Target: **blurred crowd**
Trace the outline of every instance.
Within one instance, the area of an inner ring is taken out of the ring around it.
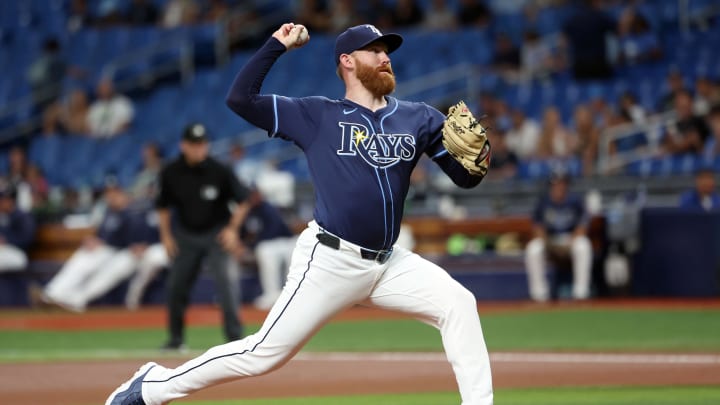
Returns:
[[[636,5],[643,1],[497,0],[418,1],[296,0],[279,6],[294,22],[306,25],[314,33],[336,34],[351,25],[369,22],[384,31],[422,30],[443,31],[474,29],[486,31],[492,40],[492,63],[481,68],[512,84],[548,83],[563,76],[579,82],[602,83],[624,67],[667,64],[660,34]],[[489,181],[516,178],[523,163],[538,161],[578,161],[581,176],[598,175],[599,152],[606,147],[610,156],[627,148],[623,140],[607,143],[602,137],[609,129],[633,126],[643,129],[657,114],[668,114],[670,125],[663,126],[655,156],[698,156],[710,163],[720,156],[720,80],[710,75],[695,76],[676,68],[669,71],[663,83],[655,84],[664,91],[652,105],[641,103],[633,86],[616,100],[599,91],[591,92],[589,101],[575,104],[570,110],[560,105],[545,105],[538,114],[509,103],[502,93],[489,90],[479,92],[471,109],[481,117],[494,150]],[[29,160],[22,144],[7,147],[7,169],[0,173],[0,255],[5,263],[21,269],[27,264],[26,252],[31,244],[37,222],[62,219],[67,225],[103,227],[112,212],[131,210],[147,213],[152,210],[159,173],[165,161],[162,149],[151,143],[142,146],[142,165],[131,184],[121,187],[108,172],[108,181],[100,188],[63,189],[50,185],[41,169]],[[117,90],[111,77],[89,84],[84,68],[64,59],[60,41],[50,37],[26,73],[36,111],[43,117],[39,136],[77,135],[101,139],[130,135],[137,113],[132,98]],[[123,26],[157,26],[167,28],[219,22],[237,8],[250,9],[249,21],[256,21],[278,9],[262,9],[254,3],[237,0],[101,0],[96,4],[86,0],[73,0],[68,3],[67,31]],[[229,146],[226,160],[240,180],[252,187],[283,214],[298,214],[293,174],[278,169],[278,162],[259,160],[248,154],[240,143]],[[720,208],[720,202],[711,171],[699,171],[696,188],[683,195],[681,205],[709,210]],[[423,159],[413,174],[409,204],[424,201],[431,192],[432,163]],[[553,33],[541,30],[538,18],[544,9],[571,4],[577,5]],[[500,10],[521,12],[526,24],[519,39],[495,24]],[[547,299],[547,287],[539,286],[538,299]],[[67,77],[75,79],[69,91],[61,85]],[[587,296],[587,291],[578,286],[577,297]],[[74,309],[83,308],[87,302],[73,303]],[[443,200],[438,205],[440,215],[444,215]],[[136,296],[128,306],[138,306]],[[621,7],[619,15],[609,11]],[[642,144],[636,150],[650,147]],[[97,237],[86,244],[97,243]],[[448,106],[438,105],[445,112]]]
[[[298,0],[278,6],[312,31],[333,35],[349,25],[370,22],[384,30],[451,30],[468,28],[488,31],[494,42],[492,64],[481,68],[492,71],[508,82],[540,82],[565,75],[579,79],[601,80],[612,76],[614,69],[627,65],[663,63],[663,48],[657,32],[635,2],[587,0],[573,3],[561,0],[497,2],[486,0],[431,1],[426,3],[413,0],[382,1],[354,1]],[[531,112],[510,104],[501,92],[481,91],[472,109],[482,116],[493,146],[491,179],[515,178],[523,162],[573,159],[580,162],[580,175],[598,175],[598,157],[603,147],[611,155],[626,146],[622,141],[606,143],[602,135],[610,128],[631,124],[642,128],[654,114],[670,112],[673,124],[664,127],[657,156],[693,154],[711,162],[720,152],[720,82],[713,76],[690,77],[679,69],[673,69],[660,86],[665,91],[653,106],[640,102],[633,88],[614,100],[596,90],[588,102],[575,104],[570,112],[566,106],[544,104],[541,112]],[[50,37],[26,73],[36,108],[42,115],[41,131],[44,136],[69,135],[110,138],[131,132],[136,112],[131,98],[117,91],[112,78],[101,78],[97,83],[87,83],[83,68],[63,59],[60,42]],[[96,27],[150,25],[166,27],[214,22],[238,8],[262,11],[256,4],[227,0],[171,0],[160,2],[149,0],[104,0],[96,4],[83,0],[68,2],[68,31]],[[39,168],[26,160],[19,146],[8,152],[9,170],[2,177],[15,184],[20,175],[27,177],[28,191],[18,190],[21,196],[32,195],[33,208],[52,205],[52,194]],[[559,31],[541,34],[539,16],[544,9],[570,5],[574,5],[564,21],[558,22]],[[517,38],[494,22],[499,16],[493,13],[520,12],[524,20],[522,37]],[[77,190],[67,190],[63,204],[81,205],[89,199]],[[67,77],[73,78],[76,85],[65,91],[60,84]],[[27,208],[29,198],[21,197],[22,205]],[[262,163],[264,170],[276,165],[271,163]],[[278,11],[270,7],[262,12]],[[607,42],[608,35],[615,41]],[[444,111],[447,106],[436,106]]]

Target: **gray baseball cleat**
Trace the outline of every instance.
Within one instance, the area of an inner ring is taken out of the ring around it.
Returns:
[[[105,405],[146,405],[142,397],[142,383],[146,374],[154,367],[158,365],[152,361],[142,366],[133,376],[114,391],[108,398]]]

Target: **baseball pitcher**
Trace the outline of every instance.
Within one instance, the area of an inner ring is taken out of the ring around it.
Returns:
[[[438,266],[396,244],[411,172],[424,152],[461,188],[476,187],[487,172],[491,152],[484,130],[462,102],[452,108],[447,117],[426,104],[403,101],[390,96],[396,85],[389,55],[401,45],[403,38],[396,34],[383,34],[372,25],[353,26],[336,37],[334,60],[346,90],[344,98],[335,100],[324,97],[295,98],[259,94],[264,78],[277,59],[287,51],[303,46],[310,39],[305,27],[290,23],[282,25],[238,73],[226,99],[228,106],[240,116],[268,132],[269,136],[292,141],[305,152],[317,196],[314,218],[298,238],[285,285],[259,332],[246,338],[218,346],[172,370],[151,362],[141,367],[135,375],[110,395],[106,404],[164,404],[210,386],[274,371],[292,358],[319,327],[345,308],[358,304],[401,311],[439,329],[447,356],[455,373],[463,405],[491,405],[493,400],[490,364],[474,296]]]

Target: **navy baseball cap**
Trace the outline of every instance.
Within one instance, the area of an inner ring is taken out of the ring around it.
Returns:
[[[194,123],[186,127],[183,133],[182,140],[186,141],[199,143],[208,141],[208,135],[207,130],[204,125],[198,123]]]
[[[337,37],[335,45],[335,58],[336,64],[339,64],[339,59],[342,54],[349,54],[356,50],[360,49],[376,41],[384,43],[388,48],[388,54],[399,48],[403,41],[403,37],[396,33],[382,34],[381,31],[371,24],[365,24],[349,28]]]

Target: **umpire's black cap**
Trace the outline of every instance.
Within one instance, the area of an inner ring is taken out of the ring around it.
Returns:
[[[194,123],[187,126],[184,131],[182,136],[182,140],[184,141],[200,143],[201,142],[208,142],[208,134],[207,130],[203,124],[198,123]]]
[[[341,54],[349,54],[356,50],[360,49],[374,42],[381,42],[387,45],[388,49],[388,54],[399,48],[403,41],[403,37],[395,33],[383,34],[374,26],[369,24],[365,24],[348,28],[337,37],[335,44],[335,61],[338,65]]]

